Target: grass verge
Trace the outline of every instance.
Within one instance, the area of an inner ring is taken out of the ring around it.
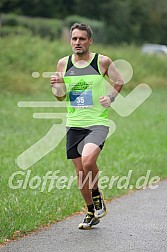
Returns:
[[[75,179],[70,188],[58,189],[56,179],[53,187],[49,192],[49,179],[45,188],[41,192],[43,178],[48,171],[59,171],[58,176],[75,177],[75,172],[71,161],[67,161],[65,157],[65,139],[63,139],[59,146],[27,170],[22,170],[16,165],[15,160],[17,156],[47,133],[53,124],[55,120],[36,120],[32,118],[32,112],[55,112],[54,108],[17,108],[17,102],[21,100],[35,100],[35,96],[31,95],[6,93],[0,95],[0,102],[2,110],[1,135],[1,171],[0,175],[1,191],[0,219],[1,233],[0,243],[17,235],[25,234],[42,226],[51,223],[61,220],[75,212],[82,211],[85,206],[77,186]],[[149,180],[154,176],[158,176],[162,179],[167,177],[166,162],[167,162],[166,147],[167,138],[166,131],[167,120],[166,116],[167,106],[166,99],[167,93],[167,89],[155,88],[150,98],[141,105],[133,114],[126,118],[121,117],[111,110],[110,117],[115,122],[117,127],[115,132],[107,141],[98,161],[99,168],[102,172],[101,176],[118,177],[126,176],[131,169],[132,173],[129,185],[136,187],[136,182],[140,176],[146,175],[147,171],[150,169]],[[110,199],[126,193],[131,189],[118,188],[118,178],[110,189],[107,181],[104,191],[106,199]],[[15,177],[13,184],[19,189],[11,189],[9,185],[9,179],[13,173],[19,171],[23,172]],[[52,100],[51,94],[41,94],[42,100]],[[41,177],[41,182],[37,188],[35,188],[37,181],[36,176]],[[59,184],[67,186],[67,182]],[[29,177],[26,175],[29,171]]]

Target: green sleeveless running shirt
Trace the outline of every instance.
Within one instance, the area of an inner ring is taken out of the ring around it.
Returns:
[[[95,125],[100,125],[109,126],[108,117],[108,110],[101,105],[99,101],[99,97],[106,95],[105,86],[105,80],[100,70],[99,63],[99,55],[96,53],[91,61],[86,66],[82,67],[76,67],[72,60],[72,55],[69,56],[68,59],[65,73],[63,78],[66,86],[67,113],[67,119],[66,126],[71,127],[87,127]]]

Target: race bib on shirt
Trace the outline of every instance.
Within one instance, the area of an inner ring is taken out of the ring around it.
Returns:
[[[91,107],[93,106],[92,91],[93,90],[87,90],[85,91],[70,91],[69,94],[70,103],[72,107],[79,108],[86,108]]]

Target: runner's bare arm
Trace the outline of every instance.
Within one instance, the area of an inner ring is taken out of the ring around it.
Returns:
[[[123,86],[124,82],[122,77],[118,70],[115,66],[111,59],[109,57],[101,55],[100,60],[100,67],[103,74],[103,75],[107,75],[110,80],[112,81],[113,85],[113,89],[110,95],[111,101],[112,99],[113,96],[113,102],[114,100],[117,95],[121,90]]]
[[[59,101],[63,101],[65,99],[66,95],[66,88],[64,83],[63,76],[65,70],[66,62],[66,57],[63,58],[58,61],[56,70],[55,75],[52,75],[50,79],[50,83],[52,88],[53,88],[52,90],[54,95]]]

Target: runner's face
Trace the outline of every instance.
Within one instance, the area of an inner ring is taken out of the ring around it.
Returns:
[[[74,29],[72,32],[71,39],[71,45],[74,52],[74,53],[79,55],[80,54],[84,54],[88,51],[90,46],[92,43],[92,38],[89,39],[87,33],[87,31],[83,31],[78,29]]]

